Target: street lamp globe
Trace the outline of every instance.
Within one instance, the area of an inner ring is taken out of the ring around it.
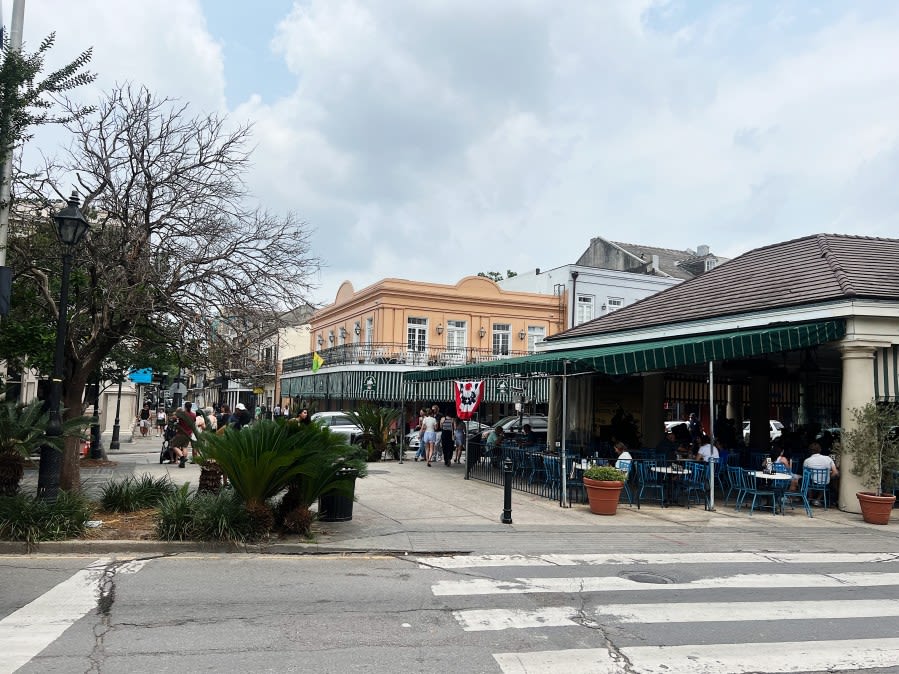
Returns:
[[[67,207],[57,212],[53,217],[56,224],[60,240],[65,245],[71,247],[76,246],[81,240],[89,229],[89,224],[79,209],[79,200],[76,192],[73,191],[67,203]]]

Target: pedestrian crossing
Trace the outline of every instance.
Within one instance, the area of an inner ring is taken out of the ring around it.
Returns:
[[[585,554],[452,556],[417,558],[421,567],[448,570],[452,577],[432,582],[431,593],[448,601],[457,624],[469,635],[533,634],[534,649],[491,653],[503,674],[739,674],[757,672],[848,672],[870,670],[899,673],[899,573],[899,555],[892,553],[746,553],[712,554],[673,553],[644,555]],[[499,636],[488,644],[505,645]]]

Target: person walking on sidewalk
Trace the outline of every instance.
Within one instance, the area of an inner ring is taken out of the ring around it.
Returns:
[[[188,457],[188,449],[191,444],[191,438],[194,432],[196,418],[196,414],[192,411],[192,402],[185,402],[183,409],[178,409],[175,414],[178,420],[176,436],[169,442],[176,456],[179,460],[179,468],[184,468]]]
[[[442,417],[441,430],[441,444],[444,463],[446,467],[450,467],[452,463],[454,442],[453,437],[453,431],[455,423],[455,419],[448,415]]]
[[[138,419],[140,431],[142,437],[148,437],[150,430],[150,408],[149,403],[144,403],[143,407],[139,413]]]
[[[164,433],[164,430],[167,423],[167,416],[164,407],[157,407],[156,414],[156,437],[162,437]]]
[[[425,447],[425,454],[428,468],[430,467],[437,439],[437,421],[430,411],[426,411],[425,416],[422,421],[422,442]]]
[[[461,455],[464,445],[465,439],[464,435],[465,429],[465,422],[458,418],[454,420],[454,438],[455,448],[454,463],[460,463]]]

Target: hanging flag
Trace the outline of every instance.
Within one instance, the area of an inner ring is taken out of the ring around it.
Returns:
[[[484,386],[484,380],[478,381],[454,381],[456,408],[458,418],[462,420],[468,420],[472,418],[479,405],[483,398]]]
[[[323,358],[316,352],[314,351],[312,361],[312,369],[313,373],[318,371],[325,362]]]

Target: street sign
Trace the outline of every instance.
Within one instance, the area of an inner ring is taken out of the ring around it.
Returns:
[[[152,383],[153,373],[151,368],[145,368],[133,370],[127,374],[128,379],[134,383],[141,384],[148,384]]]
[[[255,387],[252,392],[256,395],[260,395],[264,393],[266,389],[259,387]]]
[[[186,395],[187,391],[186,385],[180,382],[176,382],[171,385],[168,390],[172,396],[182,396]]]

